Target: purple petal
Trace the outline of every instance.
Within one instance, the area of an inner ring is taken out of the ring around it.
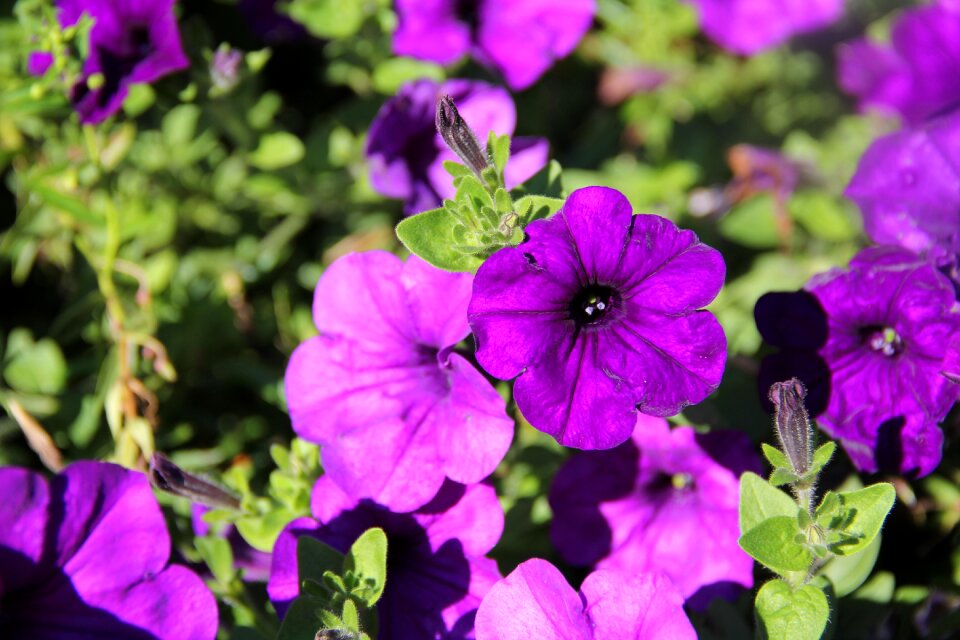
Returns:
[[[27,70],[29,74],[38,77],[44,75],[54,61],[54,57],[52,53],[48,52],[34,52],[29,55],[28,59]]]
[[[549,143],[545,138],[525,137],[519,137],[511,139],[511,153],[509,161],[505,169],[504,176],[505,185],[508,190],[512,189],[524,183],[546,166],[549,160]]]
[[[480,5],[477,43],[481,51],[481,58],[493,64],[503,75],[508,85],[515,90],[521,90],[530,86],[556,61],[572,52],[592,23],[596,4],[591,0],[488,0]]]
[[[496,584],[483,599],[476,616],[476,640],[527,640],[531,638],[546,640],[592,640],[594,636],[589,622],[583,614],[584,604],[559,571],[546,560],[532,559],[522,563],[505,578]]]
[[[466,312],[471,295],[473,278],[471,274],[446,272],[433,267],[416,256],[410,256],[404,264],[400,279],[407,294],[407,303],[417,334],[416,338],[418,343],[440,348],[454,345],[464,339],[470,332]]]
[[[726,49],[739,54],[750,55],[782,43],[796,34],[814,30],[828,25],[837,20],[843,12],[843,0],[688,0],[699,9],[702,29],[709,38]]]
[[[16,467],[0,468],[0,493],[4,498],[0,502],[0,592],[9,592],[23,588],[29,584],[37,569],[43,562],[45,554],[45,533],[47,528],[50,497],[47,482],[40,474]]]
[[[589,605],[588,613],[594,624],[593,637],[598,639],[605,638],[669,638],[673,640],[696,640],[697,635],[683,609],[683,597],[668,577],[662,574],[627,574],[601,569],[589,575],[581,587],[581,592]]]
[[[398,20],[398,25],[393,37],[393,51],[398,55],[433,61],[444,65],[451,64],[468,52],[470,45],[470,26],[457,18],[457,0],[398,0],[395,4]]]
[[[434,500],[417,511],[414,516],[418,522],[426,531],[432,550],[436,551],[448,541],[457,540],[462,544],[464,553],[469,556],[483,556],[491,550],[499,540],[503,530],[504,522],[503,511],[493,487],[486,484],[474,484],[461,488],[449,481]],[[453,500],[457,499],[453,505],[441,511],[438,506]]]
[[[282,618],[292,602],[299,595],[300,587],[296,550],[297,546],[297,540],[300,535],[312,533],[319,529],[319,524],[311,518],[300,518],[289,523],[280,534],[274,546],[270,576],[267,585],[267,593],[278,614]]]

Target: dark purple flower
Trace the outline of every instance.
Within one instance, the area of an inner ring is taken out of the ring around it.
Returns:
[[[404,209],[409,215],[438,207],[444,198],[453,198],[455,194],[452,178],[443,167],[444,161],[459,161],[457,157],[444,143],[436,129],[435,118],[437,101],[444,95],[450,95],[464,119],[485,144],[489,131],[495,131],[499,135],[512,135],[516,125],[516,109],[508,91],[479,81],[453,79],[440,84],[430,80],[420,80],[402,86],[396,95],[384,104],[371,124],[366,149],[372,186],[379,194],[404,200]],[[511,157],[505,172],[506,188],[513,188],[531,177],[548,162],[548,145],[542,138],[520,138],[512,140]]]
[[[547,561],[535,558],[522,563],[512,572],[494,586],[484,598],[476,617],[476,640],[606,640],[616,638],[694,640],[697,636],[683,609],[683,598],[669,578],[661,574],[628,574],[606,570],[595,571],[584,580],[579,593],[575,592],[558,570]]]
[[[43,76],[54,62],[54,57],[52,53],[48,52],[34,52],[28,55],[28,63],[27,70],[29,74],[38,77]]]
[[[862,211],[867,235],[876,243],[897,245],[930,258],[935,263],[948,269],[956,267],[960,246],[960,111],[913,128],[908,128],[876,140],[861,158],[857,170],[845,192],[845,196],[856,202]]]
[[[309,35],[303,25],[277,10],[277,0],[240,0],[238,7],[250,28],[260,39],[269,44],[274,45],[305,40]]]
[[[960,105],[960,12],[941,5],[931,4],[904,11],[893,26],[891,47],[860,39],[845,45],[839,51],[838,81],[842,88],[859,99],[861,109],[876,108],[900,114],[907,121],[916,123],[936,114]]]
[[[748,470],[761,473],[759,461],[746,435],[726,430],[697,435],[689,426],[670,429],[665,419],[639,415],[632,439],[612,450],[581,453],[572,457],[557,473],[549,494],[554,516],[550,536],[563,559],[571,564],[624,571],[627,575],[648,572],[661,572],[670,577],[688,603],[702,610],[716,594],[735,596],[741,589],[753,585],[753,561],[738,545],[739,532],[738,509],[740,474]]]
[[[475,613],[482,597],[500,577],[496,563],[485,556],[499,540],[504,524],[503,512],[492,487],[482,484],[466,486],[448,481],[430,503],[411,513],[397,514],[369,500],[358,502],[348,497],[327,477],[322,477],[315,486],[311,501],[314,518],[301,518],[289,524],[277,540],[268,588],[269,597],[282,616],[299,591],[296,546],[299,535],[310,535],[344,553],[363,532],[372,527],[382,527],[388,538],[387,581],[383,595],[377,605],[380,640],[432,640],[438,637],[453,640],[472,638]]]
[[[632,215],[629,201],[617,191],[602,186],[575,190],[555,216],[526,226],[527,238],[520,246],[502,248],[481,265],[476,276],[468,314],[476,338],[478,362],[495,378],[515,379],[514,394],[517,405],[533,426],[553,436],[563,445],[587,449],[611,448],[629,439],[639,412],[662,416],[673,415],[688,404],[701,401],[718,386],[725,365],[726,343],[722,328],[711,313],[698,310],[714,299],[722,286],[725,269],[720,253],[700,242],[693,232],[679,230],[672,222],[656,215]]]
[[[835,22],[843,13],[843,0],[686,0],[698,8],[702,30],[709,38],[723,48],[738,54],[751,55],[780,44],[797,34],[815,30]]]
[[[555,61],[571,53],[588,29],[595,13],[595,0],[441,0],[395,0],[399,24],[392,41],[395,53],[447,65],[469,53],[477,60],[498,70],[512,89],[519,90],[532,85]]]
[[[239,533],[234,525],[228,524],[217,529],[217,534],[229,542],[233,556],[234,567],[241,572],[242,579],[253,582],[266,582],[269,577],[271,564],[271,554],[256,549],[250,546]],[[214,528],[203,520],[203,515],[211,508],[200,504],[194,503],[191,507],[191,524],[195,535],[199,537],[207,536]]]
[[[465,314],[473,277],[441,271],[412,255],[405,263],[390,253],[380,251],[349,255],[332,263],[316,286],[313,317],[321,335],[302,343],[292,355],[285,377],[286,397],[294,429],[302,438],[322,444],[325,472],[352,497],[369,497],[400,512],[416,509],[430,501],[447,477],[463,483],[479,482],[492,472],[505,455],[513,435],[513,421],[506,416],[504,400],[489,383],[454,347],[470,333]]]
[[[181,565],[168,565],[170,543],[166,523],[145,476],[112,464],[93,462],[75,462],[49,481],[38,473],[15,467],[0,468],[0,602],[0,636],[14,640],[46,640],[114,638],[188,640],[212,640],[217,633],[218,615],[215,599],[198,576]]]
[[[810,323],[827,328],[821,346],[814,352],[822,361],[826,378],[808,376],[819,371],[802,360],[792,361],[790,348],[778,363],[780,379],[800,378],[813,395],[818,386],[828,402],[818,420],[821,429],[842,443],[855,465],[863,471],[897,471],[908,475],[923,476],[934,470],[940,461],[944,433],[937,426],[960,396],[960,387],[943,375],[956,359],[949,353],[958,346],[955,338],[960,332],[960,310],[952,283],[927,262],[897,247],[878,247],[862,251],[851,261],[849,270],[833,270],[814,277],[800,294],[780,294],[774,305],[761,298],[756,309],[758,326],[765,338],[794,334],[804,336]],[[811,321],[810,297],[818,303],[823,318]],[[774,313],[781,314],[778,322],[769,317]]]
[[[174,0],[58,0],[59,21],[65,27],[75,24],[85,12],[94,19],[94,25],[90,33],[89,54],[84,64],[82,77],[72,89],[71,100],[83,123],[95,124],[118,112],[131,84],[150,83],[170,73],[186,68],[189,63],[182,49],[175,15],[173,10]],[[93,74],[102,75],[102,84],[92,90],[87,82]]]

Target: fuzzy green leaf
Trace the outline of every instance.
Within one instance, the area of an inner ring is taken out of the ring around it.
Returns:
[[[455,247],[460,243],[455,235],[455,229],[460,223],[450,211],[440,208],[423,212],[407,218],[399,223],[396,229],[397,236],[409,250],[431,264],[443,270],[455,272],[475,272],[483,260],[477,256],[458,251]]]
[[[808,569],[813,558],[811,552],[802,544],[796,541],[800,532],[795,514],[794,516],[776,516],[765,520],[745,533],[739,540],[739,546],[752,557],[770,569],[780,574],[796,571],[804,571]]]
[[[848,555],[856,553],[866,547],[879,532],[887,515],[892,507],[897,495],[892,484],[886,483],[878,483],[856,491],[837,493],[840,504],[839,511],[827,519],[818,514],[818,522],[831,531],[844,534],[848,539],[830,549],[839,555]]]
[[[799,507],[791,497],[782,491],[772,486],[765,480],[759,476],[750,472],[746,472],[740,478],[740,499],[739,514],[740,532],[746,533],[764,521],[772,517],[779,516],[795,517]]]
[[[765,584],[757,594],[755,604],[759,625],[760,637],[779,640],[818,640],[822,635],[828,622],[830,611],[827,597],[821,590],[809,585],[794,590],[786,583],[780,580],[774,580]]]
[[[352,572],[360,578],[363,589],[357,594],[369,608],[375,605],[381,596],[386,582],[387,539],[383,530],[379,528],[371,528],[362,534],[353,544],[344,562],[344,573]]]
[[[776,468],[790,469],[792,468],[786,455],[780,450],[773,446],[766,443],[761,444],[763,454],[773,467]]]

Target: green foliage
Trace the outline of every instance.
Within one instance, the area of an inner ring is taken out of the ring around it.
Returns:
[[[756,611],[760,626],[760,637],[779,640],[808,640],[820,638],[828,622],[830,611],[827,598],[821,589],[807,585],[795,589],[783,581],[774,580],[763,585],[757,594],[756,603]]]

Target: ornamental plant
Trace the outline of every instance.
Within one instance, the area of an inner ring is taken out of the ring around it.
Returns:
[[[14,0],[0,27],[0,637],[278,640],[467,640],[539,638],[952,638],[960,633],[959,507],[960,278],[957,0],[904,3],[827,0],[239,0],[232,2]]]

